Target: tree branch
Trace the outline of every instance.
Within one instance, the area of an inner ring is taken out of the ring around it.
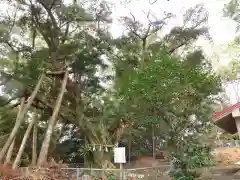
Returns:
[[[10,80],[14,80],[20,83],[25,87],[25,83],[18,77],[14,74],[12,75],[13,74],[9,74],[3,71],[0,71],[0,75],[1,73],[2,75],[8,77],[6,78],[10,78]]]
[[[187,43],[185,42],[183,42],[181,43],[168,51],[167,52],[167,53],[172,54],[174,51],[183,46]]]
[[[34,18],[34,23],[38,28],[38,32],[41,34],[48,46],[49,47],[51,47],[51,42],[48,37],[49,36],[46,36],[43,30],[43,28],[41,24],[38,19],[37,15],[32,13],[33,18],[34,16],[33,20]]]
[[[46,75],[64,75],[65,71],[48,71],[47,70]],[[69,73],[73,73],[73,71],[69,71]]]
[[[37,2],[39,2],[44,8],[47,12],[49,17],[50,17],[51,20],[55,29],[58,30],[59,28],[57,24],[57,22],[54,16],[53,15],[52,11],[51,10],[52,6],[53,8],[54,2],[53,3],[49,9],[46,5],[47,4],[43,4],[45,3],[40,0],[37,0]]]
[[[64,44],[65,40],[66,41],[68,33],[69,33],[69,30],[70,22],[67,22],[67,23],[64,35],[61,41],[61,44]]]
[[[159,0],[153,0],[151,3],[151,0],[149,0],[149,2],[152,6],[154,4]]]
[[[141,39],[143,38],[136,32],[137,31],[136,28],[133,28],[133,29],[129,26],[128,26],[132,33]],[[136,19],[134,15],[130,12],[131,17],[132,15],[133,21],[133,27],[136,22]]]
[[[17,97],[13,97],[7,100],[8,101],[3,104],[1,104],[1,106],[5,106],[9,104],[13,101],[23,96],[15,96]]]
[[[7,84],[11,79],[11,77],[7,77],[7,78],[4,79],[6,80],[2,80],[0,84],[0,86],[3,86]]]
[[[50,104],[47,102],[46,102],[43,100],[38,96],[37,96],[35,100],[36,102],[36,104],[34,104],[35,107],[43,110],[44,109],[47,107],[48,108],[52,111],[53,111],[54,107]],[[73,122],[71,121],[67,118],[66,119],[66,115],[65,117],[60,111],[59,113],[60,117],[64,120],[68,122],[72,122],[71,123]],[[43,106],[42,107],[38,104],[41,103]]]

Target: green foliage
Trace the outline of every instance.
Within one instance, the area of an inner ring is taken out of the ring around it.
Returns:
[[[238,0],[232,0],[227,4],[225,4],[224,13],[224,15],[231,18],[238,23],[238,29],[236,30],[239,30],[240,16],[239,17],[240,7],[240,1]]]
[[[13,127],[15,122],[15,118],[17,114],[17,108],[7,107],[0,107],[0,136],[3,136],[10,133],[12,128]]]
[[[200,174],[195,170],[203,167],[212,166],[216,164],[210,159],[212,159],[211,152],[211,148],[202,145],[198,142],[185,141],[182,145],[177,151],[171,154],[172,163],[171,168],[169,172],[169,175],[175,180],[192,180],[197,178],[202,174]]]
[[[146,135],[152,124],[156,124],[156,136],[165,141],[169,151],[174,153],[172,156],[178,160],[176,162],[180,169],[179,172],[174,172],[173,176],[177,178],[185,176],[191,179],[195,176],[193,172],[189,170],[207,165],[209,158],[208,154],[210,150],[206,148],[202,148],[198,142],[192,140],[198,139],[206,132],[206,128],[211,127],[210,121],[214,97],[220,90],[220,79],[212,71],[204,69],[200,66],[193,68],[192,64],[187,63],[162,52],[157,56],[145,63],[143,67],[123,76],[122,83],[119,87],[119,95],[124,102],[124,106],[128,107],[127,113],[134,127],[142,131]],[[148,140],[148,147],[151,143],[151,135],[148,139],[144,136],[139,139]],[[142,140],[142,145],[145,142]]]
[[[216,94],[220,89],[220,82],[218,77],[210,72],[205,72],[198,68],[194,68],[175,58],[162,53],[145,64],[144,68],[134,71],[129,74],[126,73],[119,88],[119,93],[125,101],[131,103],[130,109],[138,110],[138,113],[146,115],[152,115],[165,118],[166,113],[172,116],[189,116],[195,114],[200,106],[204,106],[204,102],[208,97],[210,95]]]
[[[232,134],[225,132],[224,132],[220,135],[219,139],[224,141],[239,140],[239,136],[238,133]]]

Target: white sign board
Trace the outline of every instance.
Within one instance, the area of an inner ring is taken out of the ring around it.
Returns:
[[[126,147],[117,147],[115,148],[114,149],[114,162],[117,163],[126,163],[125,148]]]

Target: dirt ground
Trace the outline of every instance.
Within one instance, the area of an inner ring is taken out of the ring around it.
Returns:
[[[218,166],[223,166],[232,165],[238,162],[240,162],[240,148],[218,148],[213,151],[214,158]],[[155,160],[150,156],[144,156],[137,158],[138,159],[132,161],[130,167],[132,168],[151,167],[165,165],[167,164],[167,162],[163,160],[158,160],[160,159]]]
[[[202,174],[204,175],[197,180],[240,180],[240,163],[239,165],[235,165],[235,163],[240,162],[240,148],[217,148],[219,149],[215,149],[213,153],[217,166],[208,169],[204,169]],[[154,160],[149,157],[150,158],[145,158],[139,159],[133,164],[134,168],[145,167],[157,166],[166,165],[167,163],[163,161],[155,160]],[[165,180],[168,178],[164,177],[159,177],[159,180]]]
[[[197,180],[240,180],[240,163],[239,165],[235,165],[235,163],[240,162],[240,148],[217,148],[219,149],[215,149],[213,153],[217,166],[212,168],[204,169],[202,173],[203,175],[202,177]],[[168,162],[160,160],[155,160],[154,161],[152,157],[141,157],[127,165],[126,168],[136,168],[136,170],[132,172],[135,173],[140,174],[151,173],[156,173],[156,171],[163,171],[161,172],[167,171],[168,167],[166,167],[167,164],[169,164]],[[158,176],[158,178],[156,179],[163,180],[170,180],[170,178],[165,176]],[[144,167],[158,167],[160,166],[166,166],[162,168],[161,169],[157,168],[156,169],[152,168],[148,169],[141,169]]]
[[[235,163],[240,162],[240,148],[217,148],[213,153],[214,157],[217,164],[217,166],[206,170],[206,171],[201,178],[198,179],[200,180],[240,180],[240,165],[235,165]]]
[[[238,162],[240,162],[240,148],[219,148],[214,151],[215,162],[216,160],[217,165],[230,165],[234,164]]]

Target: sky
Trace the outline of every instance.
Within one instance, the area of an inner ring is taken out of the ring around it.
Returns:
[[[223,7],[229,0],[169,0],[171,1],[163,0],[158,0],[158,2],[153,5],[148,4],[149,0],[132,0],[132,2],[125,5],[121,4],[120,0],[116,0],[115,5],[113,12],[113,16],[114,16],[116,21],[120,16],[128,15],[130,12],[133,14],[139,19],[144,19],[144,14],[141,12],[143,11],[147,12],[149,10],[155,14],[161,16],[162,12],[166,11],[171,12],[177,15],[174,22],[170,22],[173,24],[178,24],[181,22],[181,18],[180,14],[184,13],[188,8],[193,7],[197,4],[204,4],[205,8],[209,11],[209,18],[208,22],[210,27],[210,32],[212,37],[216,43],[220,44],[224,43],[228,43],[230,39],[232,39],[235,34],[235,30],[236,26],[234,22],[229,19],[222,16]],[[121,33],[121,31],[118,26],[119,26],[117,22],[112,29],[113,33],[116,34]]]
[[[228,18],[223,17],[223,11],[224,5],[230,0],[169,0],[171,1],[163,0],[158,0],[158,2],[153,5],[149,5],[149,0],[134,0],[126,5],[120,2],[122,0],[116,0],[114,4],[115,6],[113,12],[114,22],[111,30],[114,36],[117,36],[121,34],[123,30],[123,28],[118,21],[121,16],[130,15],[130,11],[138,19],[144,21],[145,17],[143,11],[148,12],[146,11],[151,10],[156,16],[161,17],[161,14],[165,11],[178,15],[171,21],[169,26],[172,26],[181,24],[181,16],[188,8],[193,7],[198,4],[203,4],[206,9],[207,9],[209,13],[209,17],[208,22],[210,29],[210,34],[213,40],[213,44],[203,39],[201,39],[196,43],[201,46],[202,46],[206,54],[213,57],[215,51],[217,51],[217,57],[214,57],[219,60],[220,64],[225,65],[229,62],[229,58],[228,58],[226,53],[221,53],[220,49],[228,44],[235,36],[236,27],[236,23]]]

